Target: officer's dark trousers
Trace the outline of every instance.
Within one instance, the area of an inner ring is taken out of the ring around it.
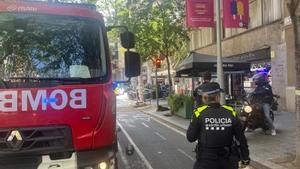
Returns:
[[[206,154],[204,156],[204,154],[200,156],[202,157],[198,157],[193,169],[238,169],[238,160],[235,159],[237,158],[231,157],[233,156],[227,157],[213,156]]]

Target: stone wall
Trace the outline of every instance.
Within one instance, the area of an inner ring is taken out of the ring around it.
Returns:
[[[296,79],[295,60],[295,51],[294,38],[294,34],[293,30],[292,25],[289,25],[285,27],[285,35],[287,55],[286,62],[287,63],[286,70],[287,74],[286,85],[287,83],[286,90],[286,95],[287,101],[286,99],[287,107],[287,111],[291,112],[295,112],[296,107],[295,104],[295,89]]]

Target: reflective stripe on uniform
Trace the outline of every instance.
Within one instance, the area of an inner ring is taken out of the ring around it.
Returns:
[[[204,106],[197,108],[195,112],[194,110],[195,117],[198,118],[199,117],[201,112],[205,110],[205,109],[209,107],[207,106]]]
[[[222,107],[232,112],[232,114],[235,118],[237,115],[237,114],[233,108],[229,106],[223,105]]]

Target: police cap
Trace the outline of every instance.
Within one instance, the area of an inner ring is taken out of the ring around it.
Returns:
[[[210,82],[212,83],[203,84],[202,88],[202,92],[203,94],[207,94],[209,95],[218,93],[223,92],[225,91],[219,87],[221,86],[219,84],[215,82]]]

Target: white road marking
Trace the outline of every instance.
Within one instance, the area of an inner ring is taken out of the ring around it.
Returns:
[[[168,140],[166,138],[159,133],[157,132],[155,132],[155,134],[165,141]]]
[[[129,116],[126,114],[118,114],[118,118],[127,117]]]
[[[126,137],[127,137],[128,141],[131,143],[135,150],[138,154],[142,160],[142,162],[143,160],[145,164],[148,169],[153,169],[153,168],[149,162],[145,157],[141,151],[137,146],[129,135],[121,124],[117,121],[117,123]]]
[[[135,121],[133,119],[129,119],[123,118],[125,119],[118,119],[119,122],[123,122],[125,126],[126,125],[128,127],[133,128],[137,127],[135,125]]]
[[[118,150],[122,161],[125,166],[126,169],[130,169],[129,163],[125,155],[119,142],[118,143]]]
[[[133,117],[138,120],[142,120],[145,121],[150,122],[150,116],[148,115],[143,114],[139,114],[134,116]]]
[[[187,157],[193,161],[195,161],[195,159],[186,153],[186,152],[179,148],[177,148],[177,150]]]
[[[147,128],[150,128],[148,125],[143,122],[141,124]]]
[[[181,131],[166,124],[160,121],[155,118],[150,118],[153,120],[166,127],[172,130],[185,137],[186,137],[186,134],[185,133]]]

